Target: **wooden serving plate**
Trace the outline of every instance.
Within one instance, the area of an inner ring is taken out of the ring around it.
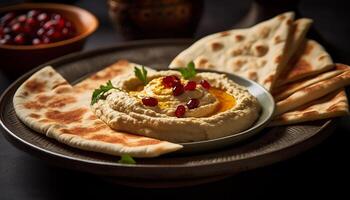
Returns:
[[[76,53],[52,61],[40,66],[24,75],[12,84],[2,95],[0,99],[0,123],[3,128],[3,132],[6,138],[17,147],[54,165],[62,167],[86,172],[102,176],[114,182],[121,184],[145,187],[175,187],[193,185],[217,180],[248,170],[268,165],[289,158],[318,144],[332,133],[333,124],[334,120],[324,120],[293,125],[270,128],[265,128],[262,132],[251,138],[238,144],[212,151],[189,154],[169,154],[157,158],[137,159],[137,165],[124,165],[118,163],[119,157],[84,151],[69,147],[34,131],[24,125],[16,116],[12,102],[13,96],[18,87],[33,73],[44,66],[51,65],[71,83],[75,83],[113,63],[119,59],[125,59],[159,69],[166,67],[177,54],[192,43],[188,40],[154,40],[133,42],[110,48],[83,53]]]

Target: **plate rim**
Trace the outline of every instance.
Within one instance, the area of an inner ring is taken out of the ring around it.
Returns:
[[[180,143],[178,144],[185,145],[193,145],[198,143],[199,144],[203,144],[211,142],[217,142],[217,141],[236,137],[245,134],[250,131],[253,131],[252,127],[253,128],[257,129],[266,127],[267,124],[271,121],[276,110],[276,103],[273,98],[270,92],[267,91],[262,85],[258,83],[243,77],[235,74],[231,74],[226,72],[222,72],[214,70],[198,70],[198,72],[210,72],[215,73],[224,74],[227,76],[232,76],[250,83],[251,84],[259,87],[267,96],[272,103],[272,111],[270,115],[257,126],[255,128],[255,124],[251,127],[245,130],[235,134],[217,138],[207,140],[203,141],[188,142]],[[247,137],[249,137],[255,135],[254,133],[253,135]]]
[[[192,168],[210,166],[218,165],[247,160],[255,159],[255,158],[272,154],[275,154],[287,149],[297,146],[298,144],[306,142],[311,139],[316,135],[324,130],[331,125],[334,119],[330,119],[326,121],[319,129],[316,133],[309,137],[303,140],[297,142],[285,148],[280,149],[252,157],[247,158],[243,158],[232,160],[231,158],[212,163],[205,162],[197,163],[189,165],[183,164],[143,164],[129,165],[118,163],[117,162],[113,163],[102,161],[98,161],[88,160],[80,158],[69,156],[51,151],[40,147],[30,143],[21,138],[14,133],[4,124],[3,119],[4,114],[1,111],[0,116],[0,126],[4,131],[7,135],[20,142],[33,150],[37,151],[40,153],[44,153],[47,155],[62,159],[67,159],[68,161],[79,162],[86,164],[91,164],[99,166],[103,166],[123,168]],[[3,102],[5,98],[12,89],[18,84],[22,83],[31,75],[40,69],[48,65],[52,65],[52,63],[66,63],[73,59],[78,59],[82,57],[86,57],[92,54],[99,54],[113,50],[145,45],[164,45],[184,43],[188,44],[194,40],[192,39],[156,39],[154,40],[147,40],[131,41],[107,47],[101,48],[85,51],[72,53],[49,61],[36,67],[17,78],[14,82],[9,85],[0,96],[0,105],[4,104]],[[6,136],[4,137],[8,140]]]

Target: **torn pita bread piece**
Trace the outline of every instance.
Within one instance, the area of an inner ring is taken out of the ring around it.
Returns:
[[[331,57],[321,45],[317,42],[313,40],[308,39],[300,50],[300,52],[297,52],[297,56],[291,59],[286,68],[290,69],[287,70],[279,76],[279,79],[277,85],[283,85],[292,82],[314,75],[327,71],[333,68],[334,64]]]
[[[305,43],[305,37],[310,27],[313,22],[314,21],[308,18],[300,18],[302,19],[298,19],[293,22],[293,26],[290,38],[291,41],[289,47],[289,51],[287,51],[287,54],[285,58],[287,62],[286,66],[282,67],[280,74],[277,78],[276,81],[275,86],[277,86],[281,84],[281,79],[279,79],[280,76],[287,73],[291,68],[290,60],[298,54],[298,50],[303,47],[303,43]]]
[[[287,12],[247,29],[237,29],[213,34],[200,39],[187,49],[180,53],[170,64],[169,68],[178,68],[186,66],[190,61],[194,61],[196,68],[209,69],[237,74],[255,81],[263,85],[268,91],[274,83],[276,77],[278,77],[286,63],[289,55],[290,37],[293,26],[294,13]]]
[[[273,97],[274,97],[275,101],[280,101],[288,97],[299,90],[325,80],[329,79],[338,75],[345,71],[343,70],[345,69],[336,69],[315,76],[311,78],[307,78],[299,81],[284,85],[281,86],[275,89],[272,93]]]
[[[275,115],[279,115],[286,112],[294,109],[307,103],[317,99],[331,92],[344,87],[350,84],[350,67],[342,64],[336,64],[337,69],[348,69],[337,75],[331,78],[324,80],[303,88],[297,91],[286,98],[276,103],[276,110]]]
[[[294,124],[304,122],[331,118],[349,115],[349,107],[347,97],[344,89],[340,89],[329,94],[321,98],[311,102],[303,106],[292,111],[287,112],[281,115],[275,117],[269,126],[278,126],[283,125]]]
[[[154,157],[181,149],[181,145],[159,140],[126,133],[113,130],[100,120],[94,114],[90,109],[91,96],[93,91],[100,83],[104,83],[112,77],[129,72],[136,64],[129,63],[126,61],[121,61],[106,69],[101,71],[84,81],[73,87],[59,74],[52,67],[45,67],[34,74],[18,88],[13,99],[14,107],[17,115],[22,122],[34,130],[69,146],[84,150],[98,152],[117,156],[128,155],[135,157]]]

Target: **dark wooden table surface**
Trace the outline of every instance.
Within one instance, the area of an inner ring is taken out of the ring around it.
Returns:
[[[266,167],[247,172],[218,182],[188,188],[156,190],[131,188],[108,183],[97,177],[75,171],[66,170],[50,166],[38,159],[18,150],[6,141],[0,133],[0,200],[15,199],[64,199],[76,197],[80,199],[87,198],[109,199],[128,198],[160,198],[191,199],[215,197],[226,199],[244,198],[251,197],[260,198],[264,197],[281,198],[290,197],[303,198],[329,195],[333,199],[339,199],[344,196],[349,196],[349,165],[350,117],[344,117],[338,120],[336,131],[323,143],[308,151],[291,159]],[[331,53],[336,55],[335,61],[350,64],[350,14],[346,1],[334,1],[322,0],[316,1],[306,0],[301,2],[299,7],[302,15],[315,19],[314,27],[334,47]],[[196,35],[198,37],[211,33],[228,29],[234,25],[248,10],[251,1],[237,0],[233,1],[227,0],[219,1],[207,0],[203,17]],[[76,2],[80,6],[86,8],[97,15],[101,23],[100,28],[88,41],[84,50],[90,50],[117,44],[122,42],[122,38],[113,31],[108,20],[105,1],[98,1],[87,0]],[[0,71],[0,94],[13,81]],[[0,1],[1,4],[9,1]]]

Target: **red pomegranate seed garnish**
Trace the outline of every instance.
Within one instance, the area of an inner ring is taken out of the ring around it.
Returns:
[[[61,32],[63,37],[67,38],[68,36],[69,38],[69,32],[68,28],[63,28]]]
[[[18,16],[17,19],[18,22],[23,23],[26,21],[27,17],[27,16],[23,14],[23,15]]]
[[[65,27],[69,28],[72,27],[72,23],[68,21],[65,22]]]
[[[33,34],[33,30],[31,26],[27,25],[26,24],[23,28],[22,32],[26,34],[31,34],[29,35]]]
[[[38,45],[42,43],[41,42],[40,39],[36,38],[35,37],[32,41],[33,46],[34,45]]]
[[[173,95],[176,96],[178,96],[184,93],[184,86],[180,83],[179,83],[175,85],[172,90],[173,91]]]
[[[32,18],[37,17],[40,13],[40,11],[36,10],[30,10],[29,12],[28,10],[27,16],[28,18]]]
[[[4,38],[0,40],[0,44],[10,44],[10,40],[8,39],[7,39]]]
[[[169,88],[176,86],[179,82],[180,84],[180,80],[177,76],[173,76],[173,75],[171,76],[165,76],[162,80],[162,84],[163,82],[164,87]]]
[[[20,23],[16,23],[12,25],[11,28],[13,32],[18,33],[21,31],[21,24]]]
[[[48,37],[44,36],[42,40],[43,43],[46,44],[50,43],[51,41]]]
[[[5,34],[1,40],[0,39],[0,44],[11,44],[12,43],[12,39],[11,35],[7,34],[6,35]]]
[[[12,30],[8,27],[6,27],[3,29],[3,33],[6,34],[10,33],[11,31]]]
[[[180,78],[174,75],[172,77],[178,82],[180,82]]]
[[[189,109],[193,109],[198,107],[199,105],[199,100],[194,98],[192,99],[190,99],[186,104],[186,105],[188,108]]]
[[[2,17],[1,18],[1,22],[0,20],[1,24],[6,25],[12,20],[15,18],[16,14],[13,12],[11,12],[6,14]]]
[[[171,88],[173,86],[174,80],[173,76],[165,76],[162,80],[162,82],[163,86],[167,88]]]
[[[53,28],[49,29],[46,33],[46,36],[51,39],[56,40],[57,40],[62,36],[60,32],[59,31],[54,29],[55,28]]]
[[[146,97],[142,99],[142,103],[146,106],[148,106],[153,107],[158,105],[158,100],[156,98],[150,97]]]
[[[190,81],[185,85],[184,89],[190,91],[197,89],[196,88],[196,82],[194,81]]]
[[[54,14],[52,17],[52,19],[57,20],[55,21],[62,19],[62,16],[59,14]]]
[[[49,18],[47,14],[46,13],[42,13],[40,14],[39,14],[37,18],[40,22],[44,22],[48,20]]]
[[[23,34],[19,34],[14,38],[14,42],[17,44],[21,45],[25,43],[25,41],[26,43],[25,38]]]
[[[51,20],[46,22],[45,23],[43,26],[43,28],[47,30],[54,27],[56,23],[55,21]]]
[[[61,18],[61,19],[56,20],[56,25],[58,29],[61,29],[65,27],[65,20]]]
[[[33,27],[38,25],[39,24],[37,20],[33,18],[28,18],[26,22],[28,25]]]
[[[209,82],[205,80],[201,80],[200,83],[201,84],[203,88],[207,89],[207,90],[211,88],[211,86]]]
[[[186,111],[186,109],[184,105],[181,105],[177,106],[177,107],[175,111],[175,116],[179,118],[184,116],[184,115]]]
[[[45,31],[43,28],[41,28],[39,29],[38,30],[36,34],[38,34],[36,35],[40,37],[44,35]]]

